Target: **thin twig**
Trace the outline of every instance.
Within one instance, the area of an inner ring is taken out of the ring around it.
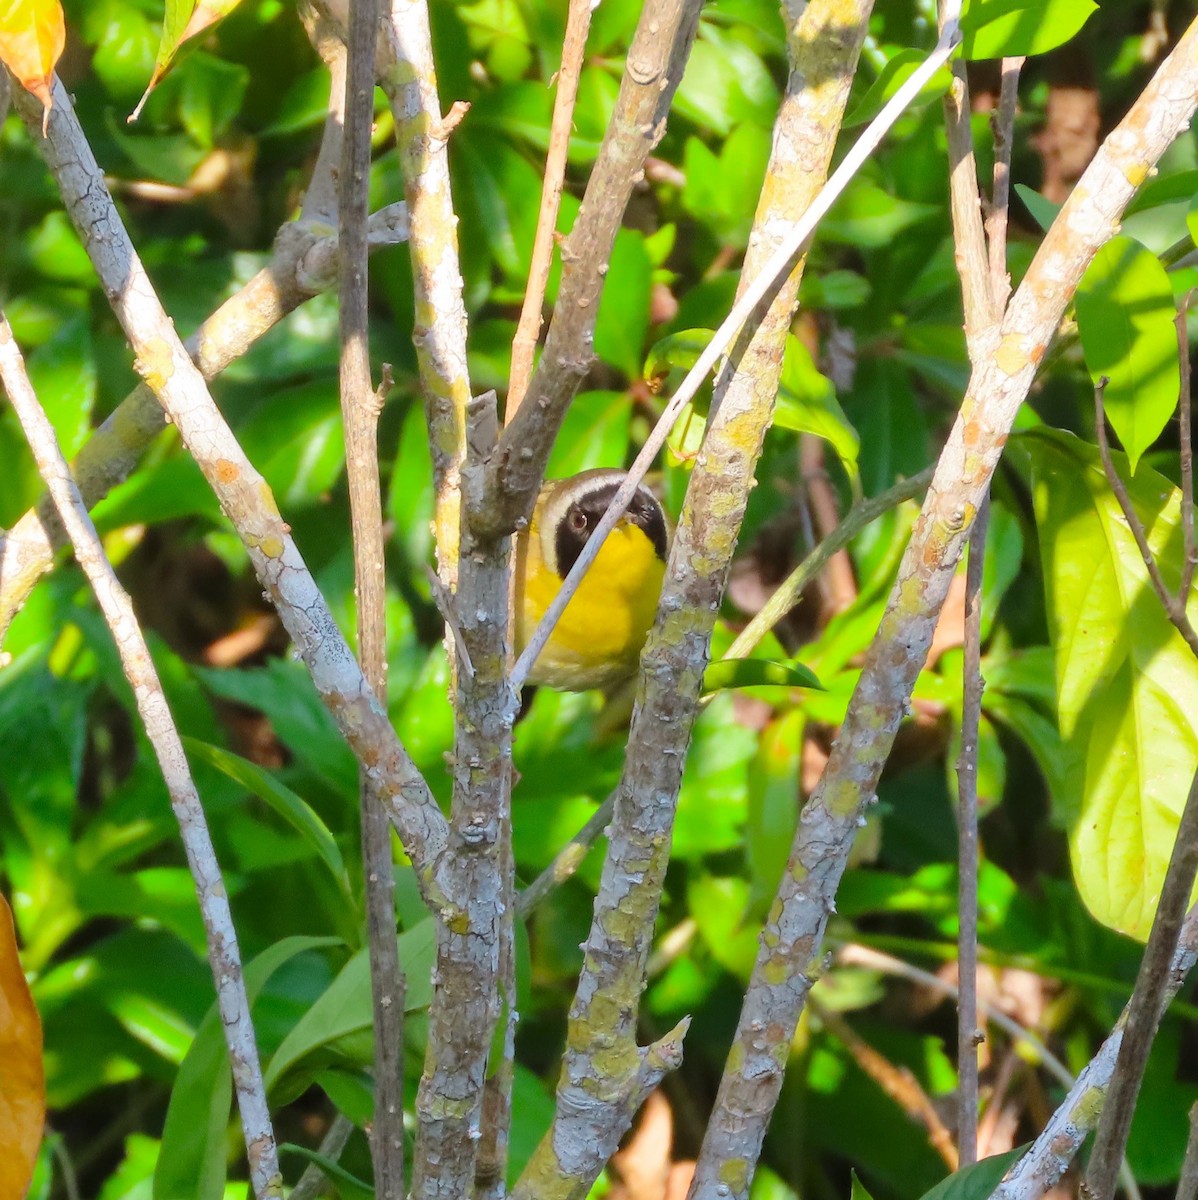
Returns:
[[[985,1036],[978,1026],[977,1004],[978,926],[978,764],[980,720],[984,682],[981,672],[982,580],[989,507],[988,495],[982,502],[971,533],[966,582],[966,607],[960,756],[957,763],[958,781],[958,902],[959,920],[958,943],[958,1146],[961,1166],[968,1166],[977,1161],[977,1128],[979,1087],[978,1046]]]
[[[417,868],[417,878],[432,904],[442,903],[433,869],[448,841],[448,826],[435,799],[366,682],[278,509],[267,483],[245,455],[177,335],[134,248],[62,83],[55,79],[48,136],[37,143],[59,187],[66,208],[136,356],[136,366],[171,419],[241,538],[253,567],[308,668],[317,691],[352,749],[375,772],[386,791],[389,814]],[[41,108],[33,98],[16,100],[24,120],[40,130]]]
[[[569,0],[560,68],[556,76],[556,91],[537,228],[535,235],[528,281],[512,349],[510,378],[505,410],[505,421],[510,421],[519,407],[527,388],[542,322],[542,308],[550,271],[574,109],[593,8],[592,0]]]
[[[672,397],[629,470],[627,478],[616,493],[513,668],[514,686],[522,685],[587,570],[599,552],[607,536],[623,514],[681,412],[698,391],[706,377],[764,299],[770,294],[814,232],[815,227],[928,79],[952,53],[960,36],[955,21],[947,25],[936,47],[885,106],[847,154],[780,246],[746,287]]]
[[[1181,301],[1175,323],[1177,332],[1180,382],[1179,395],[1179,445],[1181,492],[1181,520],[1183,532],[1183,560],[1177,600],[1184,607],[1188,600],[1198,559],[1195,544],[1194,509],[1191,371],[1191,365],[1188,330],[1188,314],[1190,306],[1198,289],[1191,289]]]
[[[387,690],[385,553],[378,459],[378,421],[383,401],[372,385],[369,352],[368,279],[368,200],[379,0],[354,0],[349,12],[344,132],[339,177],[340,394],[352,528],[359,657],[368,684],[385,709]],[[360,771],[360,824],[373,1015],[375,1112],[370,1138],[376,1194],[383,1200],[402,1200],[404,1193],[403,1039],[405,981],[398,957],[394,895],[394,872],[390,825],[377,784],[363,767]]]
[[[1176,1200],[1198,1200],[1198,1102],[1191,1106],[1189,1114],[1189,1133],[1176,1194]]]
[[[999,104],[991,119],[994,146],[993,191],[986,222],[992,296],[998,313],[1005,309],[1010,290],[1010,278],[1007,267],[1007,231],[1010,189],[1010,170],[1020,71],[1025,60],[1021,57],[1009,57],[1002,60]]]
[[[147,735],[153,747],[169,793],[196,888],[244,1132],[254,1193],[258,1200],[281,1200],[283,1193],[277,1153],[228,896],[208,830],[205,816],[162,686],[129,597],[106,558],[100,540],[62,454],[52,426],[35,395],[7,318],[0,312],[0,379],[23,429],[40,473],[112,634]]]
[[[334,1118],[319,1145],[318,1152],[323,1158],[336,1162],[348,1141],[355,1127],[352,1121],[339,1111]],[[328,1191],[328,1180],[321,1167],[316,1162],[310,1162],[301,1175],[294,1189],[289,1193],[288,1200],[313,1200]]]
[[[1126,1026],[1095,1137],[1094,1149],[1080,1193],[1089,1200],[1108,1200],[1112,1196],[1149,1053],[1165,1009],[1167,973],[1177,950],[1181,929],[1198,870],[1198,774],[1196,770],[1181,817],[1162,890],[1128,1009]],[[1167,589],[1143,525],[1116,470],[1105,429],[1104,392],[1107,381],[1104,376],[1095,387],[1096,431],[1104,470],[1137,545],[1159,600],[1172,623],[1198,658],[1198,637],[1185,612],[1185,593],[1177,597]],[[1192,494],[1181,519],[1193,529]]]
[[[812,998],[810,1002],[812,1012],[820,1019],[826,1030],[845,1047],[860,1069],[874,1081],[909,1117],[924,1127],[930,1143],[952,1172],[961,1165],[967,1165],[960,1161],[950,1133],[942,1121],[932,1101],[909,1068],[896,1066],[853,1030],[850,1024],[839,1014]]]
[[[533,909],[553,890],[575,874],[591,847],[604,833],[611,821],[617,793],[613,792],[608,795],[578,832],[556,855],[550,865],[543,870],[532,883],[519,894],[516,904],[517,915],[522,919],[526,919]]]
[[[818,575],[832,555],[844,548],[863,530],[885,513],[920,494],[929,485],[934,468],[930,467],[909,479],[901,481],[875,497],[858,501],[846,514],[836,529],[820,542],[777,588],[750,622],[738,635],[723,657],[731,659],[748,656],[766,635],[798,602],[804,590]]]
[[[1094,390],[1097,441],[1105,474],[1139,550],[1153,588],[1170,622],[1186,642],[1194,655],[1198,659],[1198,635],[1186,614],[1185,597],[1180,598],[1172,593],[1165,582],[1156,558],[1149,545],[1146,530],[1131,502],[1126,486],[1115,467],[1110,448],[1106,427],[1104,394],[1108,379],[1104,376],[1097,383]]]

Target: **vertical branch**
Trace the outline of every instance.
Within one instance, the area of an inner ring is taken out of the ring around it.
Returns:
[[[990,207],[986,219],[986,236],[988,240],[991,288],[996,307],[999,312],[1005,309],[1010,290],[1006,251],[1010,188],[1010,170],[1020,71],[1025,60],[1021,57],[1010,57],[1002,59],[999,105],[992,118],[994,146],[993,189]]]
[[[511,731],[517,708],[516,695],[508,680],[510,608],[510,536],[492,538],[478,534],[479,514],[487,506],[484,465],[499,435],[495,392],[471,400],[467,410],[466,458],[462,473],[462,529],[456,609],[461,637],[471,666],[458,662],[450,842],[437,879],[450,904],[438,913],[436,991],[428,1016],[428,1047],[416,1104],[418,1125],[411,1192],[415,1200],[459,1200],[473,1193],[481,1127],[481,1112],[488,1057],[498,1013],[504,919],[512,896],[510,839]]]
[[[552,261],[553,245],[566,165],[573,113],[593,7],[592,0],[569,0],[561,63],[557,76],[557,89],[550,133],[541,201],[527,286],[512,349],[511,369],[504,421],[511,421],[526,392],[542,322],[542,307]]]
[[[1183,532],[1183,560],[1178,592],[1179,603],[1185,606],[1193,583],[1196,561],[1194,513],[1191,366],[1188,331],[1188,311],[1196,291],[1192,290],[1182,300],[1176,320],[1179,360],[1179,445],[1181,492],[1181,520]]]
[[[426,0],[386,0],[378,60],[379,79],[392,110],[408,208],[415,308],[414,342],[426,410],[435,489],[434,523],[439,576],[450,589],[456,584],[460,519],[460,474],[465,451],[465,420],[470,391],[467,363],[467,325],[447,152],[448,136],[466,110],[457,104],[442,118]]]
[[[1189,1124],[1190,1128],[1175,1200],[1198,1200],[1198,1101],[1191,1108],[1189,1114]]]
[[[821,943],[860,816],[873,800],[880,775],[922,666],[963,545],[1019,407],[1086,266],[1114,230],[1136,187],[1192,115],[1198,100],[1198,22],[1192,26],[1095,157],[1048,233],[994,335],[991,348],[974,366],[967,395],[947,441],[884,614],[821,781],[802,813],[787,867],[766,924],[732,1052],[696,1176],[696,1196],[730,1195],[744,1196],[780,1079],[787,1046],[819,962]],[[777,1042],[761,1033],[778,1029]],[[711,1147],[718,1126],[720,1144]]]
[[[383,396],[372,387],[369,354],[367,221],[379,0],[354,0],[349,12],[343,136],[338,179],[340,333],[340,389],[353,539],[359,658],[368,684],[385,708],[387,683],[383,522],[378,463],[378,422]],[[404,981],[398,956],[394,902],[394,879],[390,826],[380,790],[364,768],[360,770],[361,839],[373,1015],[375,1111],[371,1139],[376,1194],[383,1200],[401,1200],[404,1195],[403,1056]]]
[[[56,80],[48,137],[37,143],[58,185],[66,209],[136,356],[136,367],[175,426],[245,546],[252,566],[310,672],[315,688],[351,748],[385,788],[389,814],[417,870],[418,881],[430,903],[438,902],[434,867],[448,840],[448,825],[436,801],[373,694],[312,577],[267,484],[242,450],[174,329],[133,246],[61,82]],[[16,99],[24,121],[37,131],[43,115],[36,99]]]
[[[50,424],[32,388],[7,318],[0,312],[0,380],[17,415],[60,518],[112,634],[144,726],[162,771],[196,888],[243,1127],[254,1193],[258,1200],[283,1200],[282,1182],[231,909],[202,808],[162,687],[129,597],[115,576]]]
[[[961,749],[958,764],[958,871],[959,875],[958,990],[958,1150],[960,1166],[968,1166],[977,1160],[977,1124],[979,1083],[977,1050],[984,1036],[978,1025],[977,988],[978,946],[978,813],[977,770],[979,731],[984,682],[980,668],[983,567],[990,501],[983,499],[971,533],[966,585],[966,612],[963,675],[964,690],[961,729]]]
[[[1180,821],[1162,890],[1128,1009],[1124,1033],[1097,1128],[1094,1149],[1080,1193],[1088,1200],[1108,1200],[1113,1194],[1147,1060],[1166,1005],[1168,970],[1177,952],[1183,922],[1198,871],[1198,774],[1196,770]],[[1105,474],[1139,549],[1153,587],[1170,621],[1198,658],[1198,637],[1185,611],[1186,595],[1179,598],[1169,591],[1148,542],[1146,531],[1132,504],[1112,459],[1105,426],[1104,398],[1105,378],[1094,389],[1096,433]],[[1188,497],[1190,526],[1193,521],[1193,496]]]

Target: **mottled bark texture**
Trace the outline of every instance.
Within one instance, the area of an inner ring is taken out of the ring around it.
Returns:
[[[1016,414],[1086,266],[1116,228],[1121,213],[1154,164],[1192,114],[1198,95],[1198,28],[1187,34],[1094,160],[1046,236],[1000,327],[979,340],[981,354],[900,569],[899,576],[822,780],[802,813],[789,864],[761,937],[757,961],[702,1155],[692,1195],[744,1197],[780,1086],[791,1037],[818,966],[821,941],[852,840],[866,806],[873,801],[878,779],[926,656],[936,621],[966,538]]]

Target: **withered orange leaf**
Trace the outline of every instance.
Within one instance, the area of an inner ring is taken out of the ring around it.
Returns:
[[[51,83],[54,69],[65,45],[65,22],[60,0],[0,0],[0,59],[12,72],[24,88],[39,98],[48,114],[52,106]]]
[[[0,1065],[0,1197],[23,1197],[28,1187],[42,1139],[45,1119],[45,1095],[41,1022],[27,984],[17,951],[16,938],[11,912],[4,897],[0,894]]]

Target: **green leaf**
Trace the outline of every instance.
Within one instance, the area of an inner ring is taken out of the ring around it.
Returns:
[[[659,380],[675,369],[688,371],[694,366],[714,335],[714,330],[697,328],[679,331],[660,339],[650,350],[645,362],[643,378],[647,381]]]
[[[1060,211],[1062,206],[1049,200],[1027,185],[1020,183],[1015,183],[1015,191],[1023,201],[1032,217],[1040,226],[1042,230],[1047,231]]]
[[[850,1200],[873,1200],[873,1196],[861,1181],[856,1171],[854,1169],[851,1173],[851,1195]]]
[[[787,335],[782,371],[773,424],[777,427],[821,437],[831,445],[854,484],[858,479],[857,462],[861,440],[840,406],[833,383],[818,371],[807,348],[793,335]]]
[[[1187,209],[1186,218],[1186,224],[1192,240],[1198,245],[1198,195],[1195,195],[1190,201]]]
[[[761,733],[756,754],[749,768],[749,803],[745,845],[751,884],[750,904],[755,915],[761,917],[774,896],[787,861],[797,822],[801,800],[801,756],[806,713],[795,706],[771,722]]]
[[[811,670],[799,663],[787,663],[754,658],[726,659],[709,664],[704,673],[703,691],[707,694],[721,690],[763,686],[802,687],[824,690],[817,677]]]
[[[624,228],[618,232],[609,260],[608,271],[600,302],[594,337],[595,352],[604,361],[619,368],[630,378],[635,378],[642,356],[645,336],[648,329],[652,278],[652,269],[641,232]]]
[[[232,1095],[232,1082],[221,1017],[214,1003],[201,1023],[180,1068],[172,1091],[153,1183],[153,1200],[221,1200],[224,1194],[227,1152],[226,1136]],[[272,975],[289,960],[306,951],[340,944],[336,938],[291,937],[281,940],[253,959],[245,968],[245,984],[251,1006]]]
[[[326,1156],[308,1148],[292,1143],[283,1143],[279,1150],[300,1156],[317,1165],[334,1184],[340,1196],[345,1200],[374,1200],[375,1193],[372,1187]]]
[[[578,394],[568,410],[556,437],[547,470],[548,478],[567,478],[582,471],[625,461],[628,448],[632,409],[628,396],[623,392],[593,391]]]
[[[347,903],[354,904],[343,858],[332,834],[322,819],[306,801],[260,766],[222,748],[185,736],[184,743],[189,753],[214,767],[259,798],[294,829],[325,864],[346,895]]]
[[[1029,462],[1045,579],[1050,634],[1056,657],[1057,706],[1066,762],[1064,794],[1053,797],[1068,817],[1074,876],[1085,904],[1103,924],[1143,940],[1148,934],[1198,755],[1198,664],[1162,611],[1129,528],[1108,485],[1096,449],[1067,434],[1040,428],[1020,437],[1016,454]],[[1176,589],[1182,554],[1178,489],[1145,465],[1126,483],[1168,587]],[[1126,477],[1126,460],[1118,454],[1116,466]],[[1188,611],[1198,613],[1193,593]]]
[[[1133,473],[1141,457],[1161,432],[1177,406],[1180,384],[1174,298],[1168,275],[1156,256],[1132,239],[1118,235],[1101,248],[1082,279],[1076,297],[1078,327],[1088,370],[1096,386],[1102,376],[1108,379],[1105,394],[1106,414],[1128,455]]]
[[[927,57],[924,51],[913,48],[903,48],[892,54],[867,92],[855,106],[843,122],[845,129],[871,122]],[[952,80],[951,69],[942,65],[923,86],[912,104],[917,107],[942,96],[948,91]]]
[[[921,1200],[986,1200],[996,1188],[1008,1169],[1016,1163],[1026,1150],[1026,1145],[1002,1154],[985,1158],[948,1176],[923,1196]]]
[[[265,1083],[269,1093],[289,1074],[293,1075],[305,1060],[316,1056],[318,1069],[327,1066],[329,1056],[318,1052],[333,1050],[336,1041],[371,1032],[373,1019],[368,950],[362,950],[349,960],[326,990],[297,1023],[279,1046],[265,1072]],[[435,925],[430,917],[404,933],[398,939],[400,962],[407,978],[404,1012],[413,1012],[428,1005],[432,996],[432,973],[435,951]]]
[[[1092,0],[966,0],[962,13],[961,24],[963,34],[962,53],[967,60],[1042,54],[1070,41],[1099,6]]]

